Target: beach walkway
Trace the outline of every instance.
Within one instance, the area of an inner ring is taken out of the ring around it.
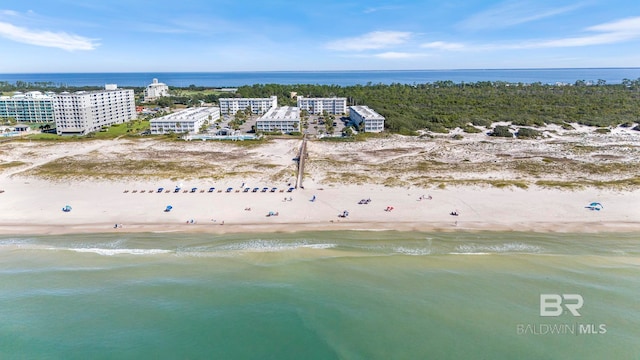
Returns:
[[[296,182],[295,187],[298,188],[304,188],[302,184],[302,182],[304,171],[305,159],[307,152],[306,153],[307,139],[307,135],[305,134],[302,141],[298,156],[298,164]]]

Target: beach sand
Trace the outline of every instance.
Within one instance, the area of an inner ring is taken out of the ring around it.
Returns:
[[[310,142],[308,163],[302,188],[283,193],[295,180],[295,161],[300,140],[276,140],[254,147],[212,142],[165,142],[158,140],[123,140],[59,143],[11,142],[0,145],[0,163],[21,162],[15,166],[2,168],[0,175],[0,234],[42,234],[116,232],[285,232],[309,230],[362,230],[435,231],[484,230],[567,232],[640,231],[640,191],[634,188],[602,187],[551,188],[535,185],[538,179],[570,181],[578,169],[588,158],[591,164],[617,165],[629,171],[589,174],[600,181],[623,179],[634,176],[638,151],[636,138],[624,133],[613,146],[611,138],[587,138],[583,135],[534,141],[489,141],[480,134],[463,142],[434,138],[423,139],[394,137],[351,143]],[[492,169],[491,164],[504,157],[523,157],[526,165],[533,156],[542,159],[563,157],[560,167],[552,163],[548,173],[521,173],[511,167]],[[166,173],[156,165],[118,171],[126,162],[155,161],[171,162],[177,159],[189,159],[182,171],[174,174]],[[250,188],[277,187],[277,192],[235,192],[243,185]],[[525,188],[514,186],[491,186],[496,180],[528,184]],[[582,148],[566,154],[561,151],[575,148],[577,143],[591,150],[585,154]],[[600,211],[586,208],[592,201],[604,205]],[[70,163],[67,177],[50,169],[66,171]],[[428,164],[427,168],[413,168],[416,163]],[[73,208],[69,213],[61,210],[66,204]],[[111,169],[105,177],[94,174]],[[157,193],[159,186],[171,192]],[[372,199],[368,204],[358,204],[363,199]],[[195,193],[183,192],[194,187],[198,189]],[[172,192],[179,184],[182,190],[178,193]],[[167,205],[173,206],[170,212],[164,212]],[[235,189],[229,193],[223,191],[229,187]],[[339,217],[346,209],[348,217]],[[216,192],[206,191],[214,185]],[[267,216],[271,211],[278,216]]]

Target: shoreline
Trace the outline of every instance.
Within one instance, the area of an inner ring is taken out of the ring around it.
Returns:
[[[0,236],[76,235],[87,234],[143,233],[154,234],[161,233],[222,235],[231,234],[279,233],[295,233],[319,231],[324,232],[343,231],[366,232],[411,232],[444,233],[460,232],[469,233],[492,232],[516,232],[550,234],[557,233],[587,234],[632,233],[640,232],[640,224],[633,222],[599,223],[563,223],[535,222],[523,224],[518,224],[518,228],[502,223],[486,223],[460,222],[456,225],[449,223],[397,223],[392,227],[381,226],[377,223],[367,222],[345,222],[328,224],[314,223],[305,224],[297,223],[281,223],[275,226],[268,224],[228,224],[223,225],[215,224],[158,224],[142,223],[122,224],[122,228],[115,228],[110,224],[104,223],[82,224],[69,226],[59,225],[33,225],[25,226],[17,224],[4,224],[0,226]]]

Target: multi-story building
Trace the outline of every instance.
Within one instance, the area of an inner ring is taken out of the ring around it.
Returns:
[[[54,102],[53,93],[49,93],[43,94],[37,90],[25,93],[16,92],[13,96],[0,96],[0,118],[12,118],[20,122],[42,122],[40,123],[52,122],[55,120],[54,111]]]
[[[126,122],[136,118],[134,91],[130,89],[118,89],[116,84],[106,84],[105,90],[93,91],[80,91],[72,93],[63,92],[54,96],[54,110],[56,126],[57,135],[82,135],[99,130],[103,127]]]
[[[263,114],[272,108],[277,106],[277,96],[272,96],[268,98],[219,98],[220,110],[222,114],[227,114],[234,115],[240,110],[244,110],[250,107],[252,114]]]
[[[196,107],[183,110],[161,117],[150,120],[150,130],[152,134],[179,133],[198,133],[205,122],[209,121],[210,123],[219,119],[220,117],[220,108],[216,107]]]
[[[285,133],[300,131],[300,113],[299,108],[295,107],[283,106],[285,107],[273,107],[256,121],[256,132],[275,132],[279,131]]]
[[[144,91],[144,101],[152,101],[157,99],[160,97],[169,96],[169,88],[166,84],[158,82],[158,79],[154,78],[151,85],[150,83]]]
[[[349,115],[351,122],[359,126],[364,122],[364,132],[380,132],[384,130],[384,124],[385,118],[373,110],[366,106],[350,106],[349,111]]]
[[[297,96],[297,105],[300,110],[305,110],[312,114],[323,114],[325,111],[330,114],[345,114],[347,110],[347,99],[344,97],[318,98],[306,98],[302,96]]]

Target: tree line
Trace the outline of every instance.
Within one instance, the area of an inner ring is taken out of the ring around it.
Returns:
[[[509,121],[516,125],[531,126],[541,126],[545,124],[560,124],[577,123],[591,126],[606,127],[640,122],[640,78],[635,80],[625,79],[619,84],[607,84],[602,79],[596,82],[579,80],[570,85],[553,85],[538,83],[530,84],[486,81],[470,83],[455,83],[451,81],[439,81],[421,84],[372,84],[348,86],[301,84],[296,85],[258,84],[238,87],[236,94],[195,94],[183,97],[174,97],[161,101],[196,105],[199,100],[211,103],[217,102],[220,97],[268,97],[276,94],[280,105],[296,105],[295,95],[310,97],[346,97],[349,105],[367,105],[386,118],[385,127],[392,133],[411,134],[420,129],[442,132],[458,127],[473,131],[469,124],[480,126],[490,126],[492,122]],[[52,83],[0,82],[0,91],[61,90],[71,91],[100,89],[100,87],[57,87]],[[208,88],[191,86],[189,90],[204,91]],[[145,88],[134,88],[137,94],[141,94]]]

